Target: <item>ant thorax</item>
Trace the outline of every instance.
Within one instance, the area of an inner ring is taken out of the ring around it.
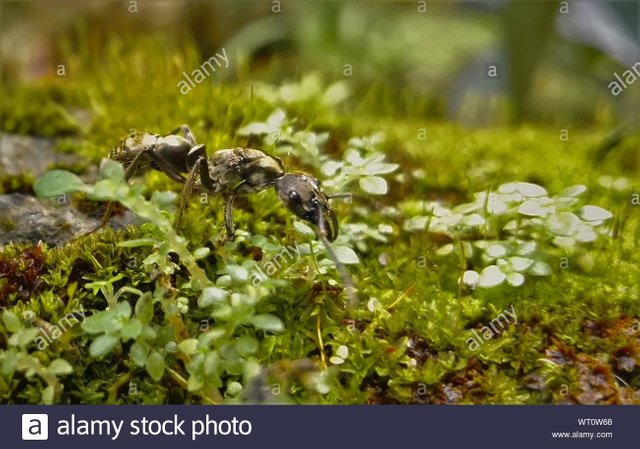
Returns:
[[[274,157],[270,156],[259,150],[247,148],[235,148],[216,151],[208,161],[209,175],[214,185],[214,192],[221,192],[227,190],[233,190],[237,193],[244,194],[262,190],[272,185],[274,181],[284,175],[284,168],[280,160]]]

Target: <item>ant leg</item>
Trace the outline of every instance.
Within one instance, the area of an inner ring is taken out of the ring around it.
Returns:
[[[192,147],[197,145],[195,138],[188,125],[184,124],[179,127],[179,129],[182,133],[187,141],[191,144]]]
[[[81,235],[87,235],[91,234],[95,232],[109,223],[112,213],[113,213],[114,205],[112,201],[107,202],[107,207],[103,216],[100,223],[96,227]],[[124,176],[127,182],[135,172],[143,154],[147,153],[146,149],[139,152],[138,153],[127,167]]]
[[[209,166],[207,160],[206,148],[204,144],[200,144],[193,147],[186,156],[187,166],[199,164],[200,180],[204,189],[211,193],[215,192],[214,183],[209,174]]]
[[[157,165],[158,169],[168,176],[168,177],[177,182],[182,183],[186,182],[185,178],[178,169],[177,169],[169,163],[162,157],[157,154],[152,148],[146,148],[140,153],[144,153]]]
[[[235,234],[233,224],[233,202],[235,198],[235,194],[230,194],[226,199],[224,214],[225,222],[225,226],[228,238],[232,241],[235,239]]]
[[[180,202],[176,216],[175,223],[175,229],[178,233],[181,225],[183,214],[187,201],[191,194],[195,185],[196,175],[203,159],[199,159],[192,168],[189,174],[182,190]]]

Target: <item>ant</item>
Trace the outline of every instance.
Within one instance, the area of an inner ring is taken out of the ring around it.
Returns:
[[[330,257],[334,260],[347,288],[351,305],[355,300],[353,294],[353,285],[344,266],[339,262],[329,242],[334,241],[338,234],[338,224],[335,212],[329,202],[329,198],[321,189],[320,182],[312,176],[303,172],[286,173],[281,159],[252,148],[223,149],[216,151],[208,159],[205,145],[197,143],[188,125],[183,125],[166,135],[132,133],[110,152],[109,157],[125,165],[125,181],[150,169],[161,171],[174,180],[184,184],[174,226],[179,231],[186,202],[194,189],[225,196],[224,218],[227,237],[233,241],[235,237],[233,222],[233,203],[236,196],[254,193],[273,187],[282,203],[297,216],[315,225],[318,230],[318,234]],[[92,232],[107,224],[112,211],[112,204],[110,203],[101,222]],[[180,130],[183,136],[177,135]]]
[[[331,241],[337,237],[338,225],[335,213],[316,178],[304,173],[286,173],[280,159],[256,149],[248,148],[220,149],[207,159],[205,144],[197,144],[189,126],[183,125],[166,135],[132,133],[111,151],[109,157],[125,165],[125,181],[150,169],[161,171],[172,179],[184,185],[175,225],[179,230],[186,201],[194,189],[213,194],[222,194],[226,197],[224,217],[227,234],[230,241],[235,238],[233,223],[233,201],[237,196],[255,193],[273,186],[280,200],[297,216],[316,225],[321,235]],[[108,208],[98,229],[107,223],[112,211]],[[185,137],[176,135],[179,130]]]

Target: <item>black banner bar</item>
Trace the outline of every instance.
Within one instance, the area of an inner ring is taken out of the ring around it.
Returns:
[[[32,448],[98,449],[153,444],[153,449],[200,448],[314,448],[341,447],[392,448],[407,444],[417,448],[441,447],[455,448],[597,448],[637,447],[640,407],[636,406],[217,406],[28,406],[10,405],[0,407],[0,446],[7,449]]]

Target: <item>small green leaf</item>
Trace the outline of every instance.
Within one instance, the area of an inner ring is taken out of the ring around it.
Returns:
[[[580,219],[575,214],[568,212],[559,212],[559,213],[548,216],[545,221],[545,225],[548,231],[553,234],[558,236],[567,237],[575,236],[577,234],[580,223]]]
[[[121,325],[117,319],[115,311],[110,310],[108,311],[103,311],[97,312],[85,319],[81,326],[88,334],[94,334],[103,333],[109,331],[115,332],[119,331]]]
[[[247,335],[238,338],[235,342],[235,347],[239,354],[243,356],[254,354],[258,349],[258,341],[254,337]]]
[[[40,332],[40,328],[28,328],[19,331],[19,332],[13,335],[18,335],[17,340],[18,346],[25,347],[35,340]]]
[[[44,198],[50,198],[59,196],[61,194],[86,190],[87,185],[76,175],[68,171],[62,170],[51,170],[36,180],[34,184],[34,190],[37,196]]]
[[[220,365],[220,354],[216,351],[211,351],[205,356],[203,364],[203,369],[206,375],[209,375],[217,371],[217,370]]]
[[[462,278],[462,282],[467,286],[472,289],[474,289],[478,286],[479,280],[479,275],[476,271],[472,270],[469,270],[465,271]]]
[[[495,259],[498,258],[504,257],[507,253],[507,249],[504,245],[500,244],[492,244],[485,249],[485,254],[490,257]]]
[[[223,302],[227,298],[229,294],[227,291],[217,287],[206,287],[202,292],[197,301],[199,307],[203,308],[218,303]]]
[[[552,271],[550,267],[545,263],[541,261],[537,261],[533,263],[534,264],[530,267],[529,272],[533,275],[540,276],[544,276],[551,275]]]
[[[530,197],[541,197],[547,195],[547,191],[539,185],[531,183],[523,182],[516,183],[516,188],[523,196]]]
[[[194,258],[197,260],[203,259],[209,255],[211,251],[210,248],[206,247],[203,247],[196,249],[193,254]]]
[[[503,283],[506,279],[506,275],[500,270],[498,266],[494,265],[491,265],[484,268],[481,273],[478,285],[479,287],[486,288],[494,287]]]
[[[296,231],[303,237],[312,239],[315,238],[315,231],[310,227],[300,221],[297,220],[293,222],[293,226]]]
[[[130,339],[134,339],[138,337],[142,331],[143,326],[140,320],[133,318],[127,322],[123,325],[120,331],[120,334],[123,338],[125,342]]]
[[[131,346],[129,352],[130,356],[132,360],[137,366],[141,367],[145,366],[147,355],[149,352],[149,348],[147,344],[143,342],[135,341]]]
[[[523,275],[519,273],[511,273],[507,275],[507,282],[512,286],[516,287],[521,286],[524,282],[525,279]]]
[[[135,315],[142,323],[146,324],[150,322],[153,316],[153,301],[151,293],[147,292],[138,299],[135,306]]]
[[[204,380],[201,376],[194,374],[192,374],[189,378],[187,382],[187,387],[188,391],[192,392],[196,391],[200,389],[204,386]]]
[[[344,345],[340,345],[337,349],[336,351],[336,355],[341,358],[345,360],[348,356],[349,352],[348,347]]]
[[[103,356],[111,352],[119,342],[120,340],[118,336],[110,335],[99,335],[91,344],[89,350],[91,356],[98,358]]]
[[[198,347],[198,339],[194,338],[190,338],[182,341],[178,344],[178,347],[180,351],[188,355],[192,355],[193,354],[197,351]]]
[[[147,357],[145,366],[148,373],[155,381],[159,381],[163,376],[165,368],[165,359],[155,350],[150,353],[151,354]]]
[[[508,259],[513,270],[517,272],[524,271],[528,269],[533,263],[533,260],[523,257],[515,256]]]
[[[411,231],[422,230],[426,227],[429,217],[423,216],[417,216],[409,219],[405,221],[404,226],[404,230]]]
[[[101,179],[110,179],[119,182],[123,182],[124,180],[125,174],[123,166],[115,160],[108,158],[103,158],[100,164],[99,173]]]
[[[54,359],[49,365],[47,369],[50,372],[56,375],[64,375],[73,373],[73,368],[70,363],[63,359]]]
[[[48,405],[49,405],[53,404],[55,397],[55,390],[53,386],[49,384],[42,392],[42,400],[43,404]]]
[[[157,191],[152,194],[151,201],[153,204],[162,209],[164,209],[172,205],[176,202],[178,196],[175,192],[171,191]]]
[[[223,270],[223,272],[231,276],[234,282],[242,283],[247,282],[249,278],[249,274],[248,270],[244,267],[240,265],[227,265]]]
[[[359,179],[359,183],[360,187],[364,192],[375,195],[383,195],[387,193],[388,189],[387,183],[385,179],[377,176],[367,176]]]
[[[581,195],[587,191],[587,187],[583,185],[576,185],[565,188],[558,196],[561,197],[576,197]]]
[[[334,252],[337,259],[344,264],[358,264],[360,261],[356,253],[350,248],[346,246],[338,246],[334,248]]]
[[[141,239],[136,239],[124,241],[117,244],[118,247],[124,247],[131,248],[145,246],[153,246],[158,242],[154,239],[150,238],[139,238]]]
[[[544,217],[550,212],[549,209],[542,207],[538,200],[527,200],[520,205],[517,210],[521,214],[526,216],[539,217]]]
[[[589,221],[595,221],[606,220],[612,218],[612,213],[604,209],[597,206],[587,205],[581,208],[581,215],[584,220]]]
[[[281,332],[284,330],[284,326],[282,322],[278,317],[268,314],[262,314],[250,317],[248,321],[254,326],[259,329],[269,332]]]
[[[9,332],[14,333],[20,330],[22,326],[21,322],[18,316],[8,310],[5,310],[2,317],[5,327]]]
[[[121,319],[129,319],[132,313],[132,309],[130,303],[127,301],[122,301],[117,304],[116,309],[116,316]]]

